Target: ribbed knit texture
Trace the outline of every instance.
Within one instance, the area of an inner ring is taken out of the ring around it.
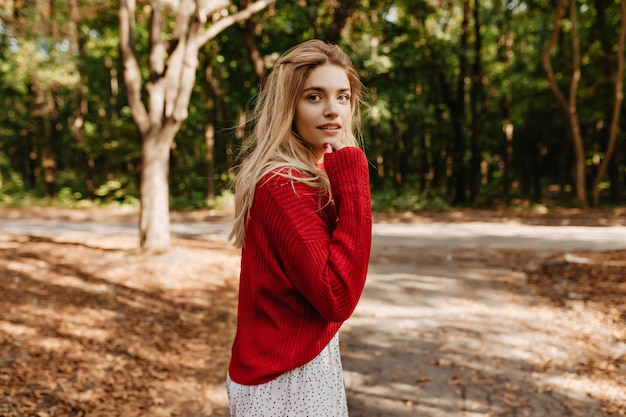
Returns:
[[[270,381],[285,372],[306,364],[319,354],[354,311],[364,287],[371,248],[371,204],[367,159],[359,148],[348,147],[325,155],[325,168],[331,185],[334,204],[325,205],[325,200],[313,187],[276,175],[269,175],[258,183],[248,222],[242,251],[237,330],[233,345],[229,373],[231,380],[243,385],[257,385]]]

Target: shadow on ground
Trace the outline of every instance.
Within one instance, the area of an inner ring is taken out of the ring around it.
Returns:
[[[220,239],[174,239],[174,250],[162,255],[144,255],[136,251],[136,238],[123,236],[46,238],[20,235],[0,235],[0,416],[53,416],[128,417],[137,416],[224,417],[228,415],[224,379],[234,333],[239,253]],[[351,417],[422,417],[569,416],[602,417],[626,415],[622,402],[625,388],[615,375],[623,375],[625,351],[619,352],[624,322],[610,322],[607,313],[584,299],[571,299],[561,305],[551,301],[555,280],[530,282],[523,267],[544,257],[532,251],[497,250],[484,247],[418,247],[411,241],[378,239],[373,251],[368,281],[361,304],[342,332],[341,340]],[[548,295],[532,288],[550,289]]]
[[[32,415],[43,416],[226,416],[223,397],[216,403],[209,397],[222,390],[234,325],[236,297],[232,270],[225,273],[219,259],[207,262],[211,255],[206,249],[213,247],[212,253],[226,252],[220,257],[237,257],[234,253],[207,243],[193,255],[193,248],[184,249],[185,255],[173,253],[159,257],[138,254],[131,250],[104,248],[93,242],[61,242],[50,239],[18,236],[1,238],[0,243],[0,280],[2,317],[0,321],[0,385],[2,392],[0,415],[7,417]],[[187,265],[193,256],[203,265],[202,274]]]
[[[539,259],[535,252],[514,252],[481,248],[440,251],[426,248],[405,252],[383,246],[374,248],[369,279],[362,302],[342,333],[343,356],[351,417],[535,416],[548,417],[578,416],[593,417],[626,415],[626,385],[618,380],[624,371],[626,345],[615,336],[625,328],[623,322],[610,321],[604,312],[580,305],[559,306],[535,295],[528,284],[526,273],[515,267]]]

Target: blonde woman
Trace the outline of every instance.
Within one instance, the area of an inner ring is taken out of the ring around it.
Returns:
[[[235,203],[236,217],[230,238],[242,251],[237,328],[227,380],[227,387],[232,417],[318,417],[342,417],[348,415],[337,331],[354,311],[364,287],[370,254],[372,225],[368,165],[365,155],[358,145],[362,84],[348,56],[338,46],[312,39],[293,47],[279,59],[261,87],[254,111],[254,128],[235,178]]]

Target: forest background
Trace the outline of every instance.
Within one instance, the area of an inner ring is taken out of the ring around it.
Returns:
[[[260,82],[281,53],[302,40],[318,38],[339,44],[352,58],[369,92],[363,135],[371,169],[374,210],[444,210],[455,207],[534,206],[618,206],[626,201],[626,180],[623,96],[626,2],[615,0],[460,0],[372,0],[214,1],[164,0],[111,2],[102,0],[0,0],[0,205],[50,204],[76,206],[124,204],[141,206],[141,244],[149,248],[168,247],[168,209],[215,208],[229,203],[233,159],[245,140],[245,124]]]

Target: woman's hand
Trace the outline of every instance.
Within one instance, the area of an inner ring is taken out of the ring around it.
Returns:
[[[328,153],[333,153],[331,152],[337,151],[347,146],[340,141],[336,142],[330,143],[326,143],[323,145],[324,151],[318,161],[318,165],[319,163],[322,167],[324,163],[324,155]]]
[[[325,153],[332,153],[333,151],[337,151],[347,146],[340,141],[336,141],[338,142],[328,143],[324,144]]]

